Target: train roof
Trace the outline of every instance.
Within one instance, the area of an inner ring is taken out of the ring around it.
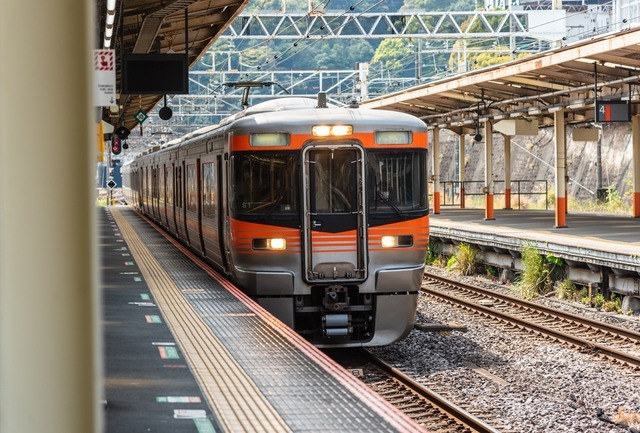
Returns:
[[[181,140],[187,140],[191,138],[199,136],[204,134],[215,129],[219,128],[221,126],[218,124],[214,124],[212,125],[208,125],[200,128],[192,132],[187,134],[180,139]]]
[[[182,147],[198,137],[208,135],[221,128],[230,127],[256,131],[274,130],[280,128],[294,133],[308,131],[310,123],[352,123],[355,133],[382,129],[397,130],[403,129],[422,130],[427,131],[427,125],[417,117],[405,113],[394,111],[375,109],[340,107],[330,104],[325,107],[318,107],[318,101],[312,98],[298,97],[281,97],[257,104],[224,119],[220,123],[203,127],[182,137],[174,139],[160,147],[149,150],[143,154],[154,153],[159,150],[165,150]]]
[[[236,119],[234,127],[257,131],[278,128],[280,124],[285,129],[293,133],[302,133],[307,131],[310,123],[319,124],[325,123],[332,124],[352,124],[355,132],[368,132],[373,130],[386,129],[396,130],[401,129],[426,130],[427,126],[422,120],[414,116],[404,113],[386,110],[339,107],[313,108],[301,108],[295,111],[259,112],[253,115]]]
[[[261,113],[265,113],[281,111],[287,111],[313,108],[317,107],[317,102],[314,98],[298,97],[287,97],[283,97],[272,99],[249,107],[242,111],[228,117],[221,121],[220,125],[226,125],[235,121],[241,118],[250,116]]]

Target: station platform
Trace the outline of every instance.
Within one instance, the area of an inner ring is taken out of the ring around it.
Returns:
[[[607,214],[579,213],[568,213],[566,219],[568,227],[554,228],[555,215],[553,210],[528,210],[504,209],[495,211],[493,220],[484,220],[484,209],[471,209],[445,208],[438,214],[430,214],[431,236],[446,236],[453,239],[493,242],[497,248],[509,248],[522,246],[526,242],[540,245],[552,252],[556,252],[569,255],[575,255],[577,259],[583,259],[586,255],[596,260],[610,261],[634,270],[640,269],[640,220],[630,217]]]
[[[187,258],[189,254],[183,247],[165,237],[130,208],[123,206],[111,206],[98,209],[99,244],[101,253],[101,282],[103,302],[104,386],[105,423],[107,432],[198,432],[424,432],[424,430],[372,391],[359,380],[255,303],[201,262],[194,263]]]
[[[569,265],[568,277],[576,283],[595,286],[623,296],[623,308],[640,311],[640,220],[629,216],[586,213],[568,213],[566,217],[566,227],[555,228],[555,215],[553,210],[495,210],[493,220],[484,220],[484,209],[442,208],[440,214],[430,214],[430,235],[432,240],[439,242],[439,248],[451,250],[451,245],[462,242],[478,246],[482,251],[484,262],[504,269],[521,270],[518,255],[526,245],[534,246],[541,254],[551,254],[564,260]]]

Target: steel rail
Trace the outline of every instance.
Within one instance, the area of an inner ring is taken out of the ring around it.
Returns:
[[[499,433],[500,431],[487,424],[483,421],[426,387],[417,382],[413,379],[385,362],[364,348],[363,352],[370,362],[393,378],[412,390],[435,406],[473,431],[479,433]]]
[[[516,324],[531,331],[553,337],[559,340],[581,348],[586,348],[634,367],[640,367],[640,358],[608,347],[600,344],[534,323],[508,313],[501,312],[493,308],[483,306],[472,301],[462,299],[436,290],[423,287],[422,291],[431,295],[445,300],[453,304],[461,305],[468,309],[477,311],[489,317],[494,317],[504,321]],[[565,318],[570,317],[579,319],[580,322],[584,322],[594,329],[611,327],[616,329],[624,329],[603,323],[593,321],[563,312],[538,305],[502,295],[469,285],[438,277],[433,279],[454,287],[459,286],[465,289],[487,294],[487,296],[494,296],[499,299],[523,305],[529,304],[529,308],[542,310],[547,314]],[[635,334],[631,331],[623,330]]]

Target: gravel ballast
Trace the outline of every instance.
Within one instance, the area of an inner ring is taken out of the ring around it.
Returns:
[[[377,348],[375,352],[397,368],[423,382],[480,417],[486,416],[492,418],[489,422],[504,430],[519,432],[569,432],[592,433],[633,431],[640,427],[640,373],[554,342],[533,337],[520,331],[503,329],[478,316],[427,298],[421,294],[418,310],[417,322],[461,323],[467,326],[467,332],[456,331],[447,333],[414,331],[405,339],[387,347]],[[545,299],[541,301],[555,308],[570,309],[573,314],[581,314],[637,330],[640,326],[637,316],[626,318],[621,322],[610,314],[603,314],[564,302]],[[485,286],[487,280],[473,278],[464,282]]]

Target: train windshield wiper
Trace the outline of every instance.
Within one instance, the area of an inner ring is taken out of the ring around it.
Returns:
[[[291,187],[287,187],[282,190],[275,201],[268,207],[264,215],[264,216],[268,218],[269,217],[273,214],[286,195],[291,191]]]
[[[377,189],[376,194],[379,200],[388,205],[401,217],[406,220],[407,216],[407,215],[399,209],[398,205],[388,197],[384,197],[381,192]]]

